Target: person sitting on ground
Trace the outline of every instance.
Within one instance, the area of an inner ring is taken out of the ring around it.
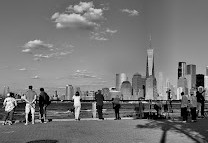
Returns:
[[[15,107],[17,106],[17,102],[15,98],[13,97],[14,93],[10,93],[12,92],[8,93],[6,98],[5,99],[3,103],[3,107],[5,108],[5,115],[3,119],[3,121],[4,121],[2,125],[6,125],[6,121],[9,116],[9,125],[12,125],[13,116]]]

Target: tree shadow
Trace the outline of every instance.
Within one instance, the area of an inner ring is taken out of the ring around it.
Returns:
[[[160,128],[163,132],[160,141],[160,143],[164,143],[166,142],[167,134],[168,131],[173,130],[178,133],[186,135],[187,137],[191,139],[197,143],[208,143],[208,120],[206,119],[200,119],[202,120],[198,120],[198,122],[193,123],[189,122],[187,123],[183,123],[179,121],[167,120],[151,120],[151,122],[147,123],[144,125],[139,125],[139,124],[135,127],[140,128],[144,128],[155,129]]]

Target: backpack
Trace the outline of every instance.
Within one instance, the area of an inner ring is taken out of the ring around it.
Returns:
[[[50,105],[51,103],[49,95],[46,93],[45,92],[45,97],[44,101],[45,99],[45,104]]]

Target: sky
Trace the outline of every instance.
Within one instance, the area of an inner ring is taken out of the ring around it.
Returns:
[[[154,50],[155,64],[155,72],[157,76],[159,71],[175,85],[177,78],[177,68],[178,62],[183,61],[189,64],[196,64],[198,73],[204,74],[207,65],[206,59],[208,51],[208,11],[207,9],[208,1],[204,0],[173,0],[98,0],[87,0],[83,1],[75,0],[20,0],[16,1],[12,0],[1,0],[0,13],[0,87],[9,86],[11,90],[24,89],[33,84],[34,88],[47,87],[53,87],[60,88],[64,87],[68,84],[81,87],[81,89],[88,90],[115,86],[115,77],[116,73],[126,73],[130,82],[134,73],[138,73],[145,75],[147,51],[149,47],[149,38],[151,34],[151,45]]]

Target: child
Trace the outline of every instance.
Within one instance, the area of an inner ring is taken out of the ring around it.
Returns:
[[[9,125],[12,125],[12,122],[14,110],[15,106],[17,106],[17,103],[14,97],[13,96],[14,94],[10,92],[10,93],[7,94],[7,99],[6,97],[3,103],[3,107],[5,107],[5,115],[3,121],[4,121],[2,125],[5,125],[6,123],[7,118],[9,117]]]
[[[182,98],[181,103],[181,114],[183,118],[183,122],[186,123],[188,118],[187,115],[188,117],[187,112],[188,102],[188,98],[185,94],[184,96],[184,92],[181,93]]]

